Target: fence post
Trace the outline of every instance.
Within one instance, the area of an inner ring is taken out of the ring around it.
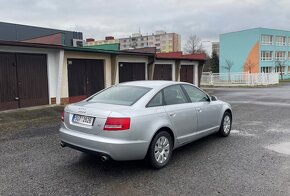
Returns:
[[[213,85],[213,76],[212,72],[209,73],[210,79],[210,84]]]
[[[250,78],[251,80],[250,74],[251,73],[247,72],[247,84],[250,85]]]

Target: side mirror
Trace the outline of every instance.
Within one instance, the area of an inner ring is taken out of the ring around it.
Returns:
[[[216,96],[211,96],[211,101],[217,101],[218,100]]]

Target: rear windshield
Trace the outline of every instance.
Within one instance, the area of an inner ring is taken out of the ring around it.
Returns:
[[[126,86],[118,85],[120,86],[115,86],[107,89],[97,94],[89,99],[88,102],[93,102],[111,104],[120,105],[124,105],[128,106],[132,105],[137,101],[149,91],[151,90],[151,88],[132,86]]]

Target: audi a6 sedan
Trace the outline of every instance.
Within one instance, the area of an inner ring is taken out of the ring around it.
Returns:
[[[230,134],[232,122],[232,112],[231,107],[228,103],[218,100],[213,95],[212,97],[199,88],[191,84],[179,82],[167,81],[135,81],[116,85],[101,91],[83,101],[66,106],[62,115],[62,124],[60,130],[61,146],[67,146],[81,151],[97,153],[103,161],[111,159],[119,161],[130,160],[141,160],[147,158],[152,166],[158,169],[166,166],[171,158],[173,150],[188,143],[213,133],[218,133],[218,135],[225,137]]]

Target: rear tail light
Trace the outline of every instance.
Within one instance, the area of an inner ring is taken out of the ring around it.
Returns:
[[[64,121],[64,111],[62,111],[61,116],[61,121]]]
[[[130,118],[118,118],[108,117],[104,126],[104,130],[109,131],[113,131],[128,130],[130,127]]]

